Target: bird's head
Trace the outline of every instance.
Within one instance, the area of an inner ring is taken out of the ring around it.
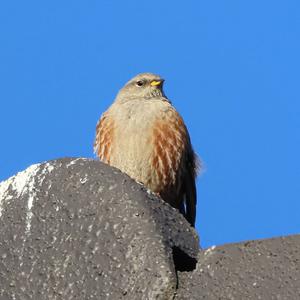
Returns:
[[[124,87],[119,91],[117,98],[118,101],[127,101],[131,99],[137,99],[144,98],[142,99],[162,98],[166,98],[163,91],[163,87],[164,79],[157,75],[150,73],[143,73],[136,76],[126,83]]]

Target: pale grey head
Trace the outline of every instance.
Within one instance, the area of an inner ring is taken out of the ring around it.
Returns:
[[[127,82],[123,88],[119,92],[117,96],[116,101],[121,102],[126,102],[130,100],[147,99],[158,99],[168,101],[168,100],[163,91],[163,87],[164,79],[157,75],[150,73],[141,73],[136,76]]]

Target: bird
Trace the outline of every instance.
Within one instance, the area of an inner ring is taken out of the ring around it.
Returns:
[[[158,75],[150,73],[142,73],[129,80],[118,93],[113,103],[101,116],[96,126],[96,132],[94,144],[94,151],[101,161],[120,170],[142,184],[152,192],[159,195],[164,201],[180,211],[191,225],[195,227],[197,197],[196,192],[196,178],[200,165],[199,160],[192,146],[188,130],[182,118],[165,94],[163,90],[164,79]]]

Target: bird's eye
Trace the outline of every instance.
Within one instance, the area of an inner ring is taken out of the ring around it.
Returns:
[[[136,84],[136,85],[140,87],[143,86],[144,82],[140,80],[141,81],[137,81]]]

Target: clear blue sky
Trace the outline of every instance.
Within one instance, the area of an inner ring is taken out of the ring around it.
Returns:
[[[130,1],[95,0],[83,1],[11,1],[0,3],[0,124],[1,136],[0,181],[35,163],[65,156],[93,157],[92,147],[96,122],[101,113],[110,105],[120,87],[135,74],[142,72],[155,72],[166,78],[165,91],[187,123],[195,149],[205,164],[205,171],[197,181],[198,191],[197,228],[203,246],[290,234],[300,232],[300,19],[300,4],[299,0],[207,1]]]

